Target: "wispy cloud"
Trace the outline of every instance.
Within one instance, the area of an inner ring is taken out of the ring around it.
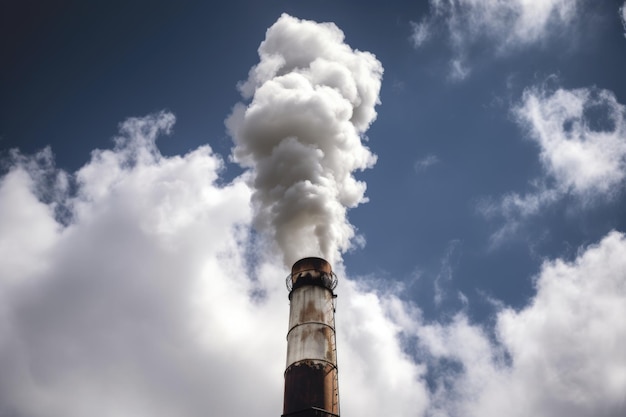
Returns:
[[[619,16],[622,22],[622,26],[624,27],[624,35],[626,38],[626,3],[625,1],[621,8],[620,6],[619,12]]]
[[[525,194],[509,193],[496,200],[483,200],[478,207],[479,211],[487,217],[504,217],[505,223],[491,237],[492,245],[496,246],[510,236],[514,236],[519,227],[530,217],[537,215],[545,208],[567,196],[573,197],[584,206],[593,205],[601,201],[606,201],[623,192],[623,185],[626,178],[626,107],[619,103],[612,92],[593,88],[566,90],[561,88],[550,92],[543,88],[538,87],[525,90],[521,102],[512,110],[515,118],[531,140],[537,144],[544,176],[533,181],[533,189]]]
[[[507,54],[512,50],[542,42],[556,31],[560,32],[573,21],[578,12],[579,6],[584,0],[513,0],[509,1],[493,0],[430,0],[430,14],[424,17],[418,22],[411,22],[411,30],[410,41],[416,49],[425,45],[438,34],[442,33],[447,36],[454,55],[451,61],[449,78],[458,81],[464,79],[469,73],[470,65],[466,58],[469,50],[479,42],[486,41],[492,45],[497,54]]]
[[[419,22],[410,22],[411,27],[411,31],[410,40],[414,47],[418,48],[425,44],[431,36],[428,20],[424,19]]]
[[[435,305],[440,306],[446,296],[446,287],[452,280],[454,271],[457,266],[459,260],[460,254],[461,241],[457,239],[452,239],[448,244],[440,264],[440,269],[434,281],[434,299]]]
[[[449,67],[448,78],[452,81],[462,81],[466,79],[471,73],[471,69],[466,62],[464,58],[459,57],[451,60]]]
[[[486,198],[479,201],[477,205],[477,210],[486,218],[496,222],[502,221],[495,232],[490,235],[489,242],[490,249],[495,249],[518,235],[520,230],[529,219],[540,214],[544,209],[562,198],[563,194],[556,189],[548,188],[543,184],[534,186],[534,190],[522,195],[512,192],[498,198]]]
[[[424,171],[440,162],[440,160],[437,156],[433,154],[430,154],[414,162],[414,170],[419,173]]]

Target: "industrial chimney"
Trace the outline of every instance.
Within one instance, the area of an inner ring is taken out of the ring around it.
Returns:
[[[290,303],[289,330],[287,334],[287,363],[285,373],[285,386],[283,416],[306,417],[339,417],[339,404],[335,325],[335,295],[333,291],[337,284],[337,278],[326,260],[314,257],[300,259],[293,265],[291,274],[287,278]]]

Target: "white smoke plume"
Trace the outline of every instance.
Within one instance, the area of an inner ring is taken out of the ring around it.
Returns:
[[[347,220],[347,210],[365,202],[365,183],[355,180],[354,172],[372,167],[377,159],[363,143],[364,133],[376,117],[375,105],[379,103],[379,93],[383,69],[381,64],[371,53],[354,50],[344,42],[344,33],[332,23],[318,23],[298,19],[284,14],[267,30],[266,38],[259,47],[260,62],[250,70],[248,79],[239,86],[242,96],[250,102],[236,105],[226,124],[235,144],[232,159],[249,169],[253,191],[254,225],[273,239],[282,253],[285,264],[289,265],[300,257],[316,255],[322,256],[334,264],[340,259],[340,255],[351,247],[355,229]]]

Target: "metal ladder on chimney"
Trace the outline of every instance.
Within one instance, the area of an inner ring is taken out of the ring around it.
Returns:
[[[335,315],[336,309],[336,299],[337,295],[333,294],[333,300],[332,304],[333,312],[333,321],[332,325],[333,327],[332,348],[333,356],[335,360],[336,369],[335,376],[333,379],[333,410],[337,410],[337,415],[340,415],[339,404],[338,374],[338,359],[337,354],[336,331]]]

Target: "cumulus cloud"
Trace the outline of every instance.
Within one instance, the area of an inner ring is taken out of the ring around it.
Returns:
[[[498,54],[504,54],[511,50],[542,42],[556,30],[567,26],[574,20],[581,0],[514,0],[510,1],[494,0],[430,0],[430,14],[424,17],[418,22],[411,22],[411,33],[410,40],[415,48],[422,47],[438,33],[446,33],[455,56],[450,62],[450,78],[458,81],[464,79],[469,73],[470,65],[467,61],[468,51],[479,42],[486,41],[493,45]]]
[[[0,353],[0,409],[5,416],[55,416],[152,414],[157,416],[198,415],[202,412],[224,413],[228,407],[207,397],[206,391],[227,393],[236,381],[225,377],[217,385],[211,375],[220,371],[220,361],[231,357],[227,346],[226,322],[201,318],[213,306],[221,305],[225,314],[241,304],[231,295],[250,291],[250,284],[243,276],[231,275],[234,270],[241,270],[241,249],[246,236],[238,231],[238,225],[249,222],[249,190],[241,180],[220,188],[215,183],[222,162],[204,146],[182,157],[162,158],[154,144],[156,136],[172,127],[174,115],[163,113],[143,118],[130,119],[122,125],[114,150],[94,150],[91,161],[73,175],[78,191],[64,202],[71,209],[72,221],[67,227],[57,221],[52,204],[42,201],[39,182],[41,171],[51,167],[35,163],[14,165],[0,182],[1,205],[0,236],[1,267]],[[202,339],[211,337],[219,333],[222,340],[212,343],[213,353],[207,350]],[[246,316],[251,312],[237,307],[237,316]],[[221,303],[219,297],[229,298],[234,307]],[[195,301],[202,292],[211,302]],[[233,369],[243,383],[248,383],[242,372]],[[272,410],[271,401],[259,406]]]
[[[575,260],[568,262],[562,260],[546,261],[536,279],[536,296],[519,312],[506,307],[498,313],[493,337],[486,329],[469,322],[466,316],[458,314],[450,324],[426,324],[416,329],[424,350],[433,357],[432,363],[447,367],[435,379],[436,389],[433,395],[433,415],[496,416],[506,415],[517,416],[539,415],[544,416],[621,416],[626,410],[626,355],[622,348],[626,340],[626,326],[623,317],[626,312],[626,238],[622,233],[611,232],[599,244],[583,249]]]
[[[549,95],[539,89],[525,90],[521,105],[514,110],[522,126],[526,128],[531,138],[539,145],[541,162],[549,175],[555,180],[557,188],[580,195],[609,193],[626,178],[626,108],[618,102],[614,94],[607,90],[583,89],[566,90],[560,89]]]
[[[269,30],[259,49],[260,62],[250,70],[249,78],[239,86],[243,96],[251,101],[237,104],[226,123],[234,142],[233,159],[249,169],[253,189],[254,224],[256,228],[271,236],[284,256],[285,265],[289,265],[304,256],[322,256],[334,264],[339,261],[341,253],[349,249],[356,231],[346,218],[347,210],[365,202],[365,183],[356,180],[352,173],[374,166],[376,158],[363,143],[364,133],[375,118],[383,67],[371,53],[354,50],[344,43],[344,33],[332,23],[319,24],[283,14]]]
[[[626,408],[626,355],[621,347],[626,339],[626,327],[621,319],[626,312],[626,281],[623,272],[626,265],[626,240],[623,234],[612,231],[600,243],[585,249],[572,263],[561,260],[545,262],[536,282],[537,294],[529,306],[518,312],[508,309],[498,316],[498,334],[511,356],[514,366],[510,378],[520,391],[532,392],[528,406],[530,413],[540,414],[539,410],[545,410],[555,415],[600,415],[615,416],[623,414]],[[481,405],[488,407],[488,397],[484,397]],[[537,384],[543,384],[545,390],[537,390]]]
[[[526,218],[540,213],[542,209],[567,196],[572,196],[585,205],[597,202],[598,198],[609,199],[622,192],[626,173],[626,107],[618,102],[613,92],[592,88],[585,88],[568,90],[560,88],[551,92],[537,87],[526,90],[519,105],[512,110],[515,118],[531,140],[537,144],[544,175],[533,182],[533,190],[527,194],[509,193],[497,201],[484,201],[478,209],[487,216],[503,216],[507,223],[491,237],[495,244],[513,233]]]
[[[419,311],[413,306],[402,301],[392,290],[382,290],[377,286],[369,286],[360,281],[344,279],[338,288],[340,296],[337,314],[339,330],[337,339],[338,349],[339,382],[342,415],[425,415],[430,405],[429,395],[424,378],[426,371],[425,363],[410,354],[403,341],[412,334],[411,329],[416,326],[420,317]],[[381,381],[373,386],[370,381]],[[351,403],[346,404],[347,397]]]
[[[222,159],[204,145],[182,156],[164,157],[158,150],[154,140],[172,130],[175,119],[171,113],[163,112],[122,122],[113,149],[94,150],[89,161],[74,174],[57,170],[50,149],[29,157],[15,151],[0,182],[0,415],[23,417],[150,415],[154,416],[277,415],[282,408],[288,305],[284,271],[273,252],[251,240],[252,192],[243,176],[221,185]],[[387,302],[374,291],[342,277],[339,289],[340,305],[337,316],[342,411],[371,417],[393,410],[399,414],[420,413],[429,405],[422,366],[404,352],[401,342],[401,329]],[[62,204],[70,215],[61,217],[55,208]]]
[[[163,113],[125,121],[113,149],[93,151],[91,160],[75,173],[64,173],[77,189],[60,201],[45,200],[40,181],[60,175],[48,157],[19,155],[0,180],[0,406],[1,414],[22,417],[152,415],[158,416],[251,414],[275,415],[281,408],[288,306],[283,267],[277,267],[274,255],[250,240],[252,212],[249,203],[252,191],[242,177],[220,186],[221,159],[206,145],[181,156],[163,157],[154,144],[157,136],[172,129],[173,115]],[[396,289],[341,277],[337,318],[342,413],[366,416],[393,415],[590,415],[619,416],[625,412],[626,362],[622,347],[626,341],[624,324],[626,237],[614,231],[598,244],[582,250],[574,261],[547,261],[536,279],[537,293],[525,308],[516,311],[503,307],[493,329],[477,326],[461,313],[451,322],[425,322],[416,306],[401,299]],[[70,211],[70,223],[60,222],[54,205],[61,203]],[[254,265],[249,261],[249,252],[256,253]]]

